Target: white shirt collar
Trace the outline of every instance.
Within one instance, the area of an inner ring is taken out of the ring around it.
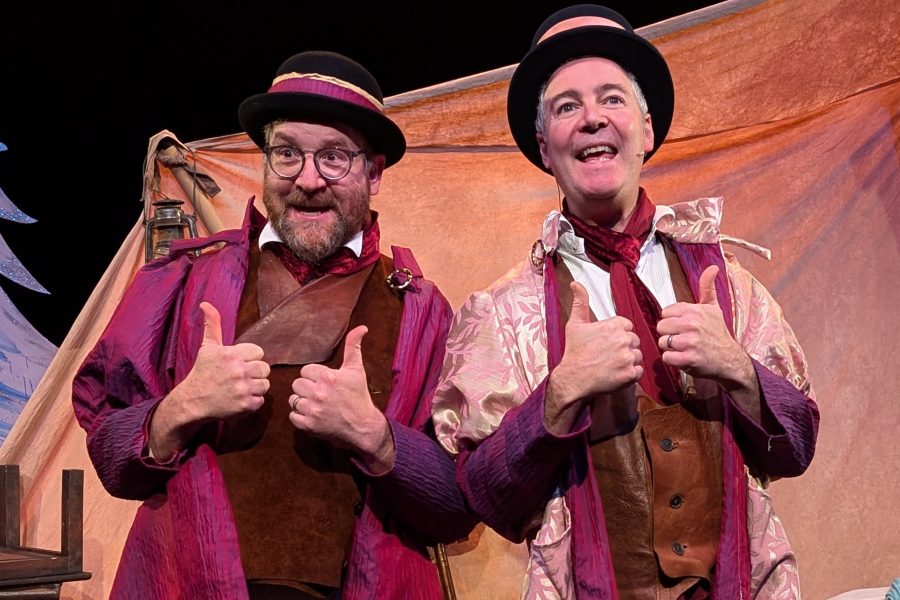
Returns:
[[[259,246],[261,250],[266,243],[275,242],[279,242],[283,243],[283,240],[275,229],[271,222],[267,222],[259,237]],[[348,248],[354,253],[356,257],[360,257],[363,243],[363,231],[361,230],[353,235],[343,246]]]
[[[559,215],[559,246],[560,250],[576,256],[581,255],[585,255],[584,244],[584,240],[575,234],[573,225],[563,216]],[[663,216],[674,216],[675,214],[672,208],[666,205],[656,205],[651,229],[641,249],[641,254],[654,243],[657,223]]]

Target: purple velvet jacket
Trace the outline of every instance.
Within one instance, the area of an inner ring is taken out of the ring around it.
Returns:
[[[459,483],[473,511],[488,525],[513,541],[522,541],[533,523],[534,514],[547,502],[562,479],[571,518],[573,563],[571,567],[577,597],[591,600],[618,598],[603,520],[602,501],[594,476],[585,434],[591,427],[590,411],[584,410],[570,433],[558,438],[543,427],[546,378],[523,403],[507,411],[497,430],[476,445],[461,445],[457,465]],[[753,360],[761,391],[762,427],[754,423],[724,391],[723,464],[724,502],[713,597],[723,600],[749,596],[750,571],[746,516],[747,490],[744,464],[752,465],[759,473],[774,478],[801,475],[813,459],[819,419],[817,404],[791,383]],[[722,253],[718,244],[673,244],[693,294],[698,297],[699,276],[708,265],[719,265],[716,287],[727,325],[732,332],[730,294]],[[545,319],[549,370],[559,362],[564,346],[564,325],[560,319],[558,303],[547,300]],[[545,298],[559,297],[551,264],[544,271]]]
[[[172,253],[145,266],[137,274],[103,334],[73,380],[73,399],[76,418],[86,431],[89,455],[105,488],[114,496],[145,501],[139,508],[123,551],[110,598],[241,600],[248,597],[234,522],[215,453],[222,423],[212,424],[199,431],[192,447],[182,451],[171,466],[161,466],[147,456],[148,422],[159,401],[190,372],[204,332],[196,317],[200,301],[212,302],[221,312],[224,343],[234,343],[236,314],[247,273],[252,221],[260,222],[250,199],[243,228],[173,245]],[[452,541],[463,537],[474,526],[455,481],[455,468],[450,456],[423,432],[430,417],[430,400],[438,377],[451,313],[447,302],[431,282],[422,278],[409,250],[394,248],[395,264],[409,267],[416,276],[405,293],[400,333],[392,366],[393,388],[386,412],[397,448],[393,470],[379,477],[368,477],[364,508],[355,528],[341,597],[350,600],[362,598],[413,598],[436,600],[442,597],[437,574],[423,544]],[[222,248],[196,256],[190,251],[219,243]]]

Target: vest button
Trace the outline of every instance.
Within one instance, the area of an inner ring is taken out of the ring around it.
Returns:
[[[680,494],[675,494],[670,498],[669,503],[670,507],[674,509],[680,508],[683,504],[683,498]]]
[[[665,452],[669,452],[673,450],[675,446],[675,444],[671,439],[667,438],[663,438],[660,442],[660,446]]]
[[[685,550],[685,546],[678,542],[674,542],[671,547],[673,552],[677,555],[681,556],[684,554]]]

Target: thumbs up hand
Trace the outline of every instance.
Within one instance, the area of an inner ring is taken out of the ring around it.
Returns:
[[[291,406],[290,421],[298,429],[328,442],[337,447],[347,448],[359,454],[370,470],[377,473],[386,472],[393,463],[394,445],[387,420],[371,399],[363,363],[361,347],[362,340],[368,330],[365,326],[359,326],[348,332],[345,338],[343,360],[340,368],[334,369],[318,364],[303,366],[299,378],[292,383],[293,394],[287,399]]]
[[[680,302],[665,308],[657,325],[657,330],[660,336],[658,343],[664,362],[695,376],[712,378],[729,387],[739,383],[747,383],[748,376],[755,384],[755,374],[749,357],[731,335],[726,325],[718,302],[715,281],[718,271],[718,266],[709,266],[701,273],[699,284],[699,298],[697,304]]]
[[[199,306],[204,323],[203,338],[194,364],[187,376],[162,400],[154,413],[150,425],[150,449],[155,457],[164,457],[184,447],[197,428],[205,422],[256,411],[262,406],[269,384],[270,366],[263,360],[263,350],[258,345],[245,343],[229,346],[223,345],[220,314],[213,305],[203,302]]]
[[[633,384],[643,375],[642,359],[638,337],[632,330],[634,325],[627,319],[619,316],[595,322],[590,321],[589,298],[584,286],[574,281],[571,285],[573,293],[572,310],[565,329],[566,340],[564,354],[559,364],[550,375],[547,399],[545,405],[545,425],[550,432],[559,435],[569,432],[580,409],[589,398],[598,394],[606,394],[620,390]]]
[[[211,304],[204,302],[199,305],[204,317],[204,336],[194,367],[182,383],[194,388],[192,395],[195,399],[192,404],[197,416],[205,420],[228,417],[233,415],[254,411],[262,406],[264,394],[268,391],[270,366],[262,360],[264,356],[262,348],[249,342],[226,347],[222,342],[221,320],[218,310]]]

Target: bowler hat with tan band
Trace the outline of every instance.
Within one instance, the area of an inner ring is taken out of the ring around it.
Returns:
[[[395,123],[385,115],[382,92],[375,78],[360,64],[340,54],[324,51],[308,51],[294,55],[283,62],[267,92],[251,96],[242,102],[238,111],[240,125],[260,148],[265,146],[264,128],[269,123],[282,119],[300,121],[339,122],[354,128],[364,136],[374,152],[385,156],[385,166],[391,166],[401,159],[407,147],[403,133]]]

